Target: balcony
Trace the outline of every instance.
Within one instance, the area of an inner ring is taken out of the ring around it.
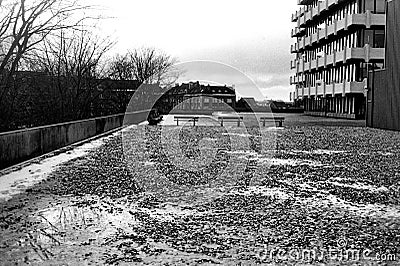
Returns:
[[[334,84],[325,84],[325,95],[333,95],[334,89]]]
[[[312,3],[314,1],[312,0],[298,0],[298,5],[307,5]]]
[[[372,26],[385,26],[385,14],[373,14],[368,11],[366,13],[360,14],[356,14],[346,15],[346,17],[341,20],[337,21],[330,25],[325,25],[325,27],[318,30],[318,32],[312,35],[312,45],[313,45],[323,39],[327,39],[330,36],[337,35],[337,33],[343,31],[347,31],[349,27],[356,26],[364,26],[369,29]]]
[[[327,9],[331,8],[332,7],[338,3],[338,0],[327,0],[325,1],[326,3]]]
[[[309,7],[309,10],[306,11],[304,15],[304,19],[300,21],[298,21],[298,26],[301,27],[303,26],[322,13],[328,10],[338,3],[339,0],[322,0],[324,1],[319,1],[317,6],[315,7]],[[313,1],[308,1],[304,0],[302,1],[298,0],[298,2],[307,2],[311,3]]]
[[[312,15],[311,19],[312,19],[319,15],[320,6],[320,2],[319,1],[317,6],[312,8],[311,17]]]
[[[310,92],[309,88],[308,87],[304,87],[303,94],[303,96],[310,96],[309,92]]]
[[[291,34],[292,39],[294,37],[300,37],[305,34],[305,29],[303,28],[294,27],[296,28],[292,29]]]
[[[297,76],[290,76],[290,85],[292,85],[297,84],[296,79],[297,81]]]
[[[325,82],[324,84],[323,80],[317,80],[316,92],[315,95],[318,96],[323,96],[325,93]]]
[[[344,83],[344,94],[354,93],[363,94],[365,94],[364,93],[366,86],[366,80],[365,80],[361,82],[352,81],[354,82],[348,82]]]
[[[366,78],[365,80],[360,82],[354,81],[348,82],[350,81],[345,81],[341,83],[335,83],[335,86],[334,84],[335,89],[334,93],[337,94],[341,94],[344,96],[347,94],[354,93],[359,94],[363,94],[366,87]]]
[[[311,96],[315,96],[316,94],[316,87],[313,86],[309,88],[309,95]]]
[[[291,53],[297,53],[298,48],[298,44],[296,43],[291,45],[291,50],[290,48]]]
[[[290,76],[290,85],[293,85],[303,83],[302,76],[293,75],[295,76]]]
[[[324,29],[319,29],[318,34],[318,38],[312,38],[313,43],[317,42],[322,39],[329,37],[327,36],[337,35],[337,33],[343,31],[347,31],[349,27],[356,26],[364,26],[369,29],[372,26],[385,26],[385,14],[374,14],[369,11],[366,12],[361,14],[348,14],[342,19],[338,21],[334,21],[334,23],[330,25],[325,25]],[[312,16],[315,16],[314,12],[316,12],[318,6],[310,11],[306,12],[303,18],[298,21],[298,28],[304,27],[307,22],[312,19]],[[318,15],[321,11],[321,7],[318,13]],[[323,2],[320,2],[320,6]]]
[[[366,78],[363,82],[352,81],[346,81],[338,83],[326,84],[321,80],[317,80],[315,86],[305,87],[301,87],[297,88],[297,92],[299,97],[310,96],[327,96],[325,95],[333,96],[337,94],[341,94],[345,97],[345,94],[364,94],[366,87]]]
[[[291,22],[296,22],[298,19],[298,11],[296,11],[296,12],[292,14],[291,18]]]
[[[375,61],[380,61],[384,60],[385,56],[385,48],[371,48],[368,44],[361,48],[351,48],[347,47],[346,49],[328,55],[323,53],[317,56],[317,59],[311,60],[309,64],[307,63],[303,66],[298,68],[298,72],[305,72],[315,70],[323,67],[326,68],[331,65],[335,66],[337,63],[341,62],[345,63],[349,60],[361,60],[367,63]]]
[[[361,14],[355,14],[347,15],[342,19],[336,22],[337,26],[336,27],[336,31],[347,30],[349,26],[360,25],[367,27],[365,28],[369,28],[372,26],[385,26],[385,14],[374,14],[369,11],[366,12]]]
[[[303,36],[298,42],[298,51],[300,51],[304,49],[305,47],[305,37]]]
[[[328,7],[327,9],[327,0],[323,0],[325,1],[320,1],[318,2],[319,8],[319,14],[321,14],[323,12],[327,11]]]
[[[368,44],[361,48],[351,48],[347,47],[347,48],[341,51],[334,53],[336,54],[335,59],[335,63],[339,62],[343,62],[346,63],[348,59],[349,60],[361,60],[368,63],[369,62],[373,61],[384,60],[385,54],[385,49],[383,48],[373,48]]]
[[[312,35],[302,38],[304,39],[304,46],[307,47],[312,46]]]
[[[311,35],[311,40],[310,44],[312,47],[313,43],[318,42],[319,42],[319,37],[320,31],[318,28],[317,32]]]
[[[296,69],[297,65],[297,60],[292,60],[290,64],[290,69]]]
[[[333,53],[331,54],[325,54],[325,58],[324,62],[325,66],[326,67],[330,65],[334,65],[336,64],[335,55],[337,54]]]

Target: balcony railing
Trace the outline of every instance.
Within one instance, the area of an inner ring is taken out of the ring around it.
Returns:
[[[297,65],[297,60],[292,60],[290,64],[290,69],[296,69]]]
[[[314,86],[305,87],[301,87],[297,88],[298,97],[311,96],[333,96],[337,94],[342,94],[343,96],[347,94],[364,94],[367,86],[366,85],[367,80],[365,78],[362,82],[354,81],[350,81],[336,82],[329,84],[325,83],[321,80],[318,80]]]
[[[299,60],[298,69],[297,68],[298,73],[307,72],[322,68],[327,68],[332,65],[336,65],[336,64],[341,62],[345,63],[349,60],[361,60],[367,63],[374,61],[379,61],[384,60],[385,56],[385,48],[372,48],[368,44],[361,48],[355,48],[347,47],[342,50],[328,55],[323,53],[319,55],[316,59],[311,60],[310,62],[306,62],[302,59]]]
[[[305,34],[305,29],[303,28],[294,27],[296,28],[292,29],[291,33],[291,37],[300,37]]]
[[[359,25],[368,28],[372,26],[385,26],[385,14],[373,14],[369,11],[362,14],[351,14],[347,16],[341,20],[337,21],[330,25],[326,25],[322,28],[318,29],[318,31],[311,36],[311,45],[318,43],[321,39],[326,39],[330,36],[335,35],[339,32],[343,31],[348,30],[349,27]],[[309,42],[306,41],[307,47]]]
[[[296,43],[294,44],[292,44],[290,49],[291,53],[297,53],[298,49],[298,44]]]
[[[385,14],[374,14],[369,11],[364,12],[366,13],[358,14],[347,14],[345,18],[339,21],[335,21],[336,24],[345,23],[344,25],[340,25],[337,29],[339,32],[341,29],[345,29],[352,24],[365,25],[368,29],[372,25],[385,25]],[[305,27],[307,23],[308,23],[317,17],[323,12],[327,11],[339,2],[339,0],[326,0],[318,2],[318,6],[311,8],[311,7],[300,9],[300,11],[296,12],[297,15],[295,19],[292,13],[292,22],[297,22],[297,27],[300,28]],[[354,22],[350,21],[347,21],[348,17],[355,20]]]

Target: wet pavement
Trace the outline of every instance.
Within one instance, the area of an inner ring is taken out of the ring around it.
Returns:
[[[290,115],[286,121],[284,129],[262,128],[263,146],[262,152],[255,152],[248,140],[249,134],[233,127],[224,133],[198,127],[195,134],[199,148],[187,151],[183,154],[167,145],[173,142],[176,128],[170,127],[164,131],[166,143],[150,137],[146,139],[134,138],[129,140],[144,149],[133,157],[124,148],[124,133],[120,132],[99,141],[83,154],[44,168],[43,179],[26,184],[2,199],[0,221],[0,264],[81,265],[93,264],[128,265],[257,265],[267,264],[326,265],[395,265],[399,264],[400,220],[400,133],[364,128],[358,124],[340,120],[327,120],[311,127],[312,118]],[[181,169],[183,181],[177,179],[176,170],[170,170],[179,156],[185,157],[191,168]],[[195,170],[211,164],[224,170],[207,173],[207,183]],[[219,150],[214,145],[219,138],[229,138],[231,145]],[[153,183],[163,184],[143,191],[139,185]],[[32,175],[21,168],[16,176]],[[163,146],[167,150],[164,157],[158,155]],[[190,135],[180,141],[194,141]],[[193,160],[204,162],[198,165],[190,164]],[[39,161],[34,172],[41,169]]]

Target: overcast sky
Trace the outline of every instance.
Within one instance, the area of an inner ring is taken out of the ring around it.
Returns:
[[[290,70],[289,65],[292,57],[289,51],[291,42],[290,32],[294,24],[290,20],[291,15],[297,8],[297,0],[283,0],[279,1],[263,0],[158,0],[89,0],[102,7],[102,14],[114,17],[101,23],[102,33],[111,35],[118,43],[115,47],[115,51],[122,53],[128,49],[146,46],[156,47],[177,58],[181,62],[196,60],[209,60],[221,62],[232,66],[243,72],[253,80],[267,98],[289,100],[290,87],[289,82]],[[240,84],[235,84],[237,89]],[[229,86],[233,82],[227,82]]]

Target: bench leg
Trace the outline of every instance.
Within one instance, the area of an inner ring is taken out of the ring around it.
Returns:
[[[263,127],[265,127],[266,121],[267,120],[263,119]]]
[[[179,126],[179,119],[177,119],[177,126]]]
[[[238,127],[240,127],[240,117],[238,120]]]
[[[196,126],[196,121],[197,120],[193,119],[193,126]]]
[[[221,126],[223,126],[223,118],[221,118]]]

